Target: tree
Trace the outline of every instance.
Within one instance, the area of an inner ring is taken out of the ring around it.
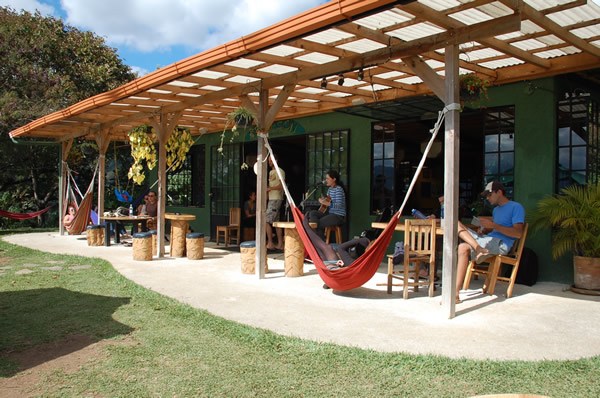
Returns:
[[[0,209],[23,212],[39,210],[58,201],[58,161],[59,145],[40,144],[23,139],[17,144],[11,142],[8,132],[43,116],[66,107],[96,94],[113,89],[135,78],[134,72],[118,57],[115,49],[108,47],[103,39],[90,32],[85,32],[64,24],[60,19],[24,12],[18,13],[9,8],[0,6]],[[83,180],[90,180],[95,162],[91,162],[95,144],[78,142],[73,148],[69,161],[70,166],[80,172]],[[56,223],[58,209],[54,208],[47,220]],[[7,219],[0,218],[0,226],[11,225]]]

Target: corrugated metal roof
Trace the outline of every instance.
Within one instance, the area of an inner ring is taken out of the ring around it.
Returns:
[[[597,68],[600,63],[600,7],[595,3],[583,4],[581,0],[421,0],[407,3],[384,0],[334,0],[270,27],[155,71],[117,89],[96,96],[42,118],[12,132],[11,136],[33,136],[57,139],[105,134],[111,139],[124,139],[131,128],[151,121],[156,114],[183,112],[178,124],[189,126],[193,134],[199,134],[201,128],[213,132],[222,131],[228,113],[248,99],[257,105],[259,88],[267,89],[272,104],[283,90],[289,90],[289,95],[277,114],[278,120],[344,109],[353,104],[402,99],[432,93],[412,64],[418,58],[439,77],[444,75],[444,48],[450,41],[460,45],[460,73],[475,73],[497,84]],[[327,83],[326,88],[320,88],[323,77]],[[520,27],[510,20],[520,18]],[[337,84],[341,74],[344,78],[343,85]]]

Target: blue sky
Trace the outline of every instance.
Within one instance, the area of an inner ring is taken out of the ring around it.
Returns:
[[[49,15],[63,19],[68,24],[82,30],[91,31],[104,38],[108,45],[116,49],[120,57],[139,75],[143,75],[154,70],[273,24],[286,18],[326,2],[325,0],[100,0],[0,0],[0,6],[7,6],[17,11],[24,10],[31,12],[39,10],[42,15]]]

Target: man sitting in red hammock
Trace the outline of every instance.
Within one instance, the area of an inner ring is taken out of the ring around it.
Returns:
[[[370,243],[369,239],[364,237],[352,239],[352,240],[339,244],[328,244],[311,228],[307,216],[303,220],[303,227],[316,250],[328,269],[333,270],[349,266],[357,259],[349,253],[349,249],[356,248],[355,253],[358,255],[363,252],[368,247]],[[329,289],[329,287],[325,283],[322,288]]]

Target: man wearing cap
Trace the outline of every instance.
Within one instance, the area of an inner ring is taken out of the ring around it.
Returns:
[[[459,244],[458,248],[457,269],[457,302],[460,302],[458,294],[463,285],[469,260],[472,259],[479,263],[491,256],[509,253],[516,239],[520,238],[523,231],[525,219],[525,210],[520,203],[509,200],[506,196],[506,188],[498,181],[488,182],[482,194],[494,208],[492,217],[480,217],[481,226],[477,232],[465,228],[459,222],[459,236],[464,242]],[[468,232],[468,234],[463,233],[461,238],[461,232]]]

